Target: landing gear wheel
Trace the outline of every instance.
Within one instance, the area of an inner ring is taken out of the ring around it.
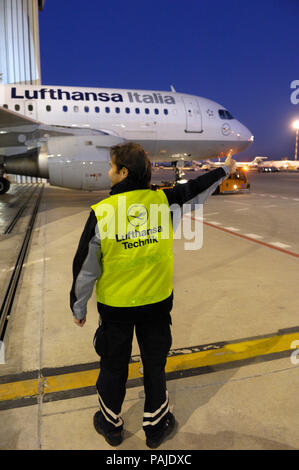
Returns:
[[[0,195],[3,194],[5,194],[10,188],[10,181],[3,177],[0,177]]]

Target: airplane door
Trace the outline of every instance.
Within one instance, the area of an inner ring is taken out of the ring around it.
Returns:
[[[26,100],[25,103],[25,115],[32,118],[33,119],[37,119],[37,105],[35,101],[31,100]]]
[[[200,109],[199,104],[197,98],[193,97],[183,97],[183,100],[186,112],[186,127],[185,132],[199,132],[199,133],[203,132],[202,123],[202,118]]]

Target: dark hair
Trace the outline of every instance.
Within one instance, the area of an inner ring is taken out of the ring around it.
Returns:
[[[117,166],[118,173],[123,167],[127,168],[129,176],[136,181],[136,183],[149,187],[151,178],[151,163],[144,149],[138,144],[131,142],[119,145],[113,146],[110,151],[111,159]]]

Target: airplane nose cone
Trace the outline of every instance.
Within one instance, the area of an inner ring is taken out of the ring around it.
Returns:
[[[239,141],[243,148],[244,149],[248,148],[254,141],[254,136],[250,130],[245,126],[242,124],[238,122],[238,124],[235,132],[236,140]]]
[[[252,132],[246,127],[244,125],[244,134],[246,138],[247,141],[251,143],[255,142],[254,141],[254,136]]]
[[[248,137],[248,141],[251,143],[255,142],[254,141],[254,136],[250,131],[249,133],[250,137]]]
[[[252,133],[247,127],[240,123],[239,122],[236,130],[237,136],[238,138],[239,136],[240,140],[244,140],[253,141],[254,138]]]

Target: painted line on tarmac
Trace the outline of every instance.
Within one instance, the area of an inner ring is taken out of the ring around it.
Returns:
[[[290,357],[294,349],[293,344],[299,343],[299,326],[282,330],[272,334],[228,342],[221,342],[185,348],[171,350],[167,358],[166,373],[167,380],[179,379],[214,372],[225,369],[240,367],[249,364],[273,360],[283,357]],[[0,410],[35,405],[41,402],[48,402],[96,394],[96,389],[95,385],[99,374],[99,362],[84,364],[26,372],[13,376],[0,377]],[[127,384],[129,388],[143,385],[143,371],[140,356],[133,356],[129,365],[129,374]]]
[[[281,252],[290,255],[294,257],[299,258],[299,253],[297,253],[287,250],[283,247],[264,242],[255,238],[252,238],[246,235],[240,234],[241,233],[236,233],[236,229],[233,230],[235,231],[230,230],[229,228],[221,227],[213,222],[211,223],[204,221],[203,220],[203,224],[223,231],[225,232],[244,239],[253,242],[257,243],[264,246]],[[185,215],[185,216],[194,220],[198,220],[195,217],[187,215]],[[285,245],[286,248],[289,245]]]

